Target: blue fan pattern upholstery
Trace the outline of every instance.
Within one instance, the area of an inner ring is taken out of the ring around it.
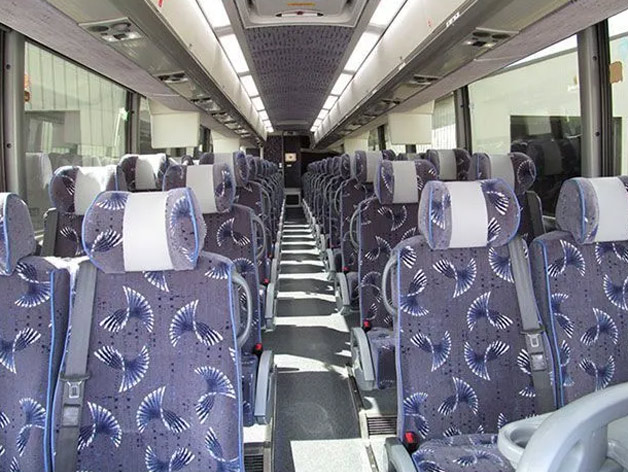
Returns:
[[[529,245],[534,238],[541,234],[535,234],[533,222],[534,215],[542,216],[541,201],[537,194],[530,190],[536,180],[537,170],[534,162],[528,155],[518,152],[512,152],[507,155],[512,164],[512,169],[509,173],[509,179],[512,178],[513,188],[518,200],[521,210],[521,220],[518,233]],[[505,176],[499,174],[499,169],[493,169],[492,162],[493,157],[485,153],[476,153],[472,156],[469,174],[469,180],[478,180],[496,178],[505,178]],[[537,212],[532,212],[530,207],[531,203],[537,206]],[[531,199],[529,200],[528,192],[531,192]],[[540,227],[543,225],[542,221],[538,221]],[[499,156],[496,158],[503,158],[507,156]]]
[[[533,271],[533,281],[544,320],[552,335],[558,378],[554,381],[560,407],[587,394],[628,380],[628,354],[625,347],[628,336],[628,321],[625,289],[628,278],[628,226],[625,215],[620,209],[627,206],[620,201],[628,198],[628,176],[603,179],[574,178],[563,183],[556,210],[557,222],[561,230],[548,233],[534,240],[530,248]],[[601,234],[602,225],[608,224],[609,218],[625,228],[623,239],[607,240]],[[615,201],[600,202],[593,184],[596,180],[602,185],[615,184]],[[601,216],[606,211],[606,220]]]
[[[114,245],[98,245],[94,243],[107,228],[123,235],[124,207],[110,205],[113,196],[119,202],[119,193],[102,193],[86,216],[84,239],[89,257],[108,270],[99,270],[97,274],[93,324],[87,367],[91,375],[85,386],[85,401],[78,443],[79,470],[124,470],[156,472],[166,470],[243,470],[241,455],[242,434],[240,421],[222,421],[223,416],[241,418],[239,355],[236,348],[236,328],[233,324],[231,278],[233,266],[226,258],[199,251],[204,229],[196,199],[187,189],[177,189],[168,193],[165,215],[171,256],[176,253],[175,271],[121,273],[118,269],[120,255],[113,251],[125,245],[123,240]]]
[[[361,203],[358,219],[358,232],[359,240],[358,263],[359,293],[361,321],[369,320],[372,328],[366,333],[370,343],[378,388],[384,389],[395,385],[395,367],[394,342],[392,334],[393,320],[384,307],[381,293],[382,273],[394,247],[403,240],[415,236],[418,232],[418,208],[419,196],[426,182],[437,178],[436,170],[432,164],[427,161],[412,161],[416,175],[412,183],[415,187],[413,203],[394,203],[394,167],[402,163],[390,161],[382,161],[378,167],[375,188],[377,197],[369,198]]]
[[[448,180],[467,181],[471,163],[471,157],[467,151],[463,149],[456,149],[444,151],[440,150],[429,149],[426,152],[424,157],[434,165],[439,175],[441,180]],[[454,172],[449,176],[445,170],[445,164],[442,160],[454,157],[455,163]]]
[[[77,166],[66,166],[56,170],[50,182],[50,198],[54,208],[58,211],[57,230],[55,237],[54,255],[60,257],[76,257],[85,255],[81,238],[82,232],[83,213],[75,210],[75,193],[77,176],[81,168]],[[121,190],[120,185],[124,185],[124,176],[120,167],[114,166],[107,166],[98,168],[89,168],[89,172],[93,174],[99,174],[102,187],[94,190],[102,191]]]
[[[5,316],[0,317],[0,470],[12,471],[42,471],[49,468],[48,458],[50,451],[46,435],[49,429],[52,398],[51,391],[59,369],[67,325],[70,284],[70,272],[57,260],[33,256],[36,245],[27,205],[15,194],[0,194],[0,239],[0,286],[4,295],[0,302],[1,311]]]
[[[403,241],[395,250],[399,270],[397,343],[398,369],[398,433],[413,431],[424,441],[412,458],[418,470],[497,472],[514,470],[497,451],[495,434],[502,425],[535,414],[535,394],[530,375],[529,361],[521,331],[520,315],[506,245],[516,233],[519,221],[519,208],[514,194],[502,180],[490,180],[481,182],[487,213],[487,241],[484,247],[449,248],[452,232],[451,208],[448,185],[468,185],[473,183],[455,183],[429,182],[424,190],[419,211],[419,226],[422,235]]]
[[[126,188],[129,192],[142,191],[161,191],[163,178],[167,169],[171,163],[170,159],[164,154],[149,155],[143,156],[130,154],[122,157],[119,163],[126,181]],[[139,158],[143,158],[154,164],[153,171],[153,176],[154,186],[147,188],[138,188],[136,174]]]
[[[201,214],[207,231],[202,246],[203,251],[211,252],[228,258],[233,262],[235,269],[247,282],[254,297],[253,303],[254,313],[251,335],[242,348],[242,362],[244,413],[244,423],[248,426],[254,423],[253,409],[258,358],[252,352],[255,345],[261,342],[261,321],[263,317],[258,289],[259,279],[255,259],[257,251],[251,209],[240,205],[229,205],[225,203],[218,212]],[[233,178],[230,170],[226,164],[213,165],[215,196],[219,196],[221,189],[233,187]],[[172,166],[167,170],[164,182],[164,190],[186,187],[186,166]],[[238,310],[243,319],[242,323],[246,322],[246,299],[242,293],[237,305]]]

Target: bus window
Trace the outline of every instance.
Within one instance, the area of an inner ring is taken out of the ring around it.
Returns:
[[[35,229],[43,229],[43,216],[51,205],[48,194],[48,184],[55,169],[67,165],[96,166],[116,164],[125,151],[126,143],[126,124],[127,116],[126,103],[127,91],[114,83],[31,43],[25,43],[25,162],[22,168],[26,175],[26,197]]]
[[[567,39],[516,63],[493,75],[469,85],[473,148],[477,152],[498,153],[502,154],[511,151],[525,152],[535,161],[538,175],[534,190],[542,197],[544,213],[553,214],[561,185],[564,180],[581,175],[581,127],[577,48],[576,36]]]
[[[610,80],[612,89],[613,117],[614,156],[616,156],[621,164],[619,172],[624,175],[628,172],[628,47],[628,10],[609,19],[610,53]]]

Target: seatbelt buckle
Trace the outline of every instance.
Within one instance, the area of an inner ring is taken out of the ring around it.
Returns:
[[[84,389],[84,385],[85,381],[89,379],[89,375],[74,375],[68,376],[62,375],[60,378],[64,385],[64,399],[77,400],[81,398]]]
[[[547,370],[548,366],[547,359],[545,353],[545,348],[543,344],[543,333],[545,333],[545,328],[543,326],[530,330],[522,331],[523,336],[524,334],[527,349],[530,359],[530,367],[532,371],[540,371]]]

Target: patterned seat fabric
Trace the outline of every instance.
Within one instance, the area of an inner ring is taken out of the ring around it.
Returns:
[[[338,209],[335,204],[336,194],[343,181],[341,169],[342,169],[342,156],[335,156],[332,160],[332,176],[326,188],[325,197],[326,214],[325,231],[329,237],[329,244],[332,249],[340,247],[339,220],[339,214]]]
[[[213,165],[183,166],[173,165],[168,168],[164,181],[164,190],[186,187],[190,188],[199,200],[200,210],[207,230],[202,249],[229,258],[234,264],[235,268],[247,282],[254,296],[253,305],[254,310],[252,332],[242,349],[243,356],[248,356],[247,365],[253,363],[255,372],[257,368],[257,357],[252,354],[254,345],[261,342],[261,321],[263,316],[259,294],[259,279],[255,261],[257,252],[252,216],[254,212],[249,208],[233,204],[236,186],[232,171],[227,163]],[[253,409],[255,389],[255,377],[248,376],[244,389],[248,396],[244,397],[245,405],[244,417],[245,425],[249,426],[254,423]],[[246,317],[246,298],[242,295],[239,299],[239,311],[245,323]]]
[[[189,189],[177,189],[169,192],[137,194],[122,192],[103,192],[85,216],[83,239],[87,254],[97,267],[93,319],[86,367],[91,376],[85,383],[85,395],[78,444],[78,470],[160,471],[167,470],[230,470],[243,470],[239,353],[236,347],[236,326],[233,313],[231,278],[233,265],[223,257],[201,251],[205,230],[198,202]],[[154,223],[148,230],[145,226],[146,217]],[[154,239],[147,245],[146,234],[152,234]]]
[[[122,157],[119,164],[123,172],[126,182],[126,187],[130,192],[153,191],[161,191],[163,178],[167,168],[173,163],[164,153],[149,155],[136,155],[130,154]]]
[[[628,176],[588,179],[575,177],[563,183],[556,209],[556,218],[559,231],[553,231],[535,239],[530,247],[534,286],[545,323],[551,331],[558,380],[555,384],[560,407],[587,394],[628,380],[628,352],[625,347],[628,337],[628,307],[625,290],[628,271]]]
[[[3,314],[0,318],[0,471],[41,471],[49,469],[50,450],[45,431],[49,427],[52,392],[59,369],[68,320],[68,308],[70,288],[70,276],[59,260],[33,256],[36,246],[31,220],[27,206],[16,194],[1,193],[0,198],[0,219],[2,223],[3,235],[0,246],[0,286],[4,295],[0,304]]]
[[[425,159],[431,161],[439,174],[439,178],[444,181],[463,181],[468,180],[468,174],[471,163],[471,157],[467,151],[463,149],[440,150],[428,149],[425,154]]]
[[[418,205],[424,185],[429,181],[437,178],[436,170],[430,162],[424,160],[406,161],[382,161],[376,169],[375,190],[376,197],[370,198],[361,203],[358,220],[359,251],[358,255],[359,267],[358,271],[361,324],[368,320],[373,329],[366,333],[371,345],[377,385],[380,389],[395,386],[394,342],[392,334],[393,321],[384,305],[381,292],[382,272],[391,254],[391,250],[401,241],[416,235],[418,222]]]
[[[499,471],[512,470],[496,450],[494,433],[506,423],[535,414],[535,392],[530,373],[530,361],[521,332],[520,314],[507,244],[517,232],[519,221],[519,207],[514,193],[504,181],[497,179],[471,182],[427,182],[419,208],[419,227],[421,235],[402,242],[395,250],[398,269],[398,321],[396,325],[398,360],[398,435],[411,431],[425,441],[413,457],[418,470],[458,471],[469,465],[474,466],[464,470]],[[475,443],[487,445],[476,450]]]
[[[478,180],[494,178],[502,178],[513,188],[521,208],[521,220],[518,234],[529,244],[536,237],[542,234],[536,234],[534,228],[543,228],[541,202],[537,194],[530,190],[536,179],[536,167],[533,160],[525,154],[517,152],[504,155],[490,155],[483,153],[476,153],[472,156],[469,174],[469,180]],[[531,204],[536,206],[536,211],[532,211]],[[537,217],[537,221],[532,220]]]
[[[250,208],[260,219],[264,224],[266,236],[267,252],[264,257],[257,261],[259,280],[269,279],[270,277],[268,270],[269,265],[268,260],[271,256],[270,249],[272,243],[270,234],[271,230],[270,215],[269,209],[265,203],[263,192],[264,192],[263,185],[252,180],[254,176],[250,167],[250,161],[244,153],[239,151],[232,153],[204,153],[199,162],[200,165],[213,164],[227,164],[235,178],[236,186],[235,203]],[[264,244],[264,240],[258,239],[257,242],[258,247]]]
[[[181,159],[181,165],[195,165],[194,159],[189,155],[184,155]]]
[[[60,257],[69,257],[84,256],[84,252],[81,238],[83,217],[89,206],[97,195],[103,191],[124,189],[125,182],[121,169],[117,166],[111,165],[103,167],[62,167],[56,170],[50,182],[50,198],[54,207],[57,211],[57,229],[54,235],[45,234],[45,237],[54,237],[54,250],[52,255]],[[47,218],[55,215],[47,214]]]

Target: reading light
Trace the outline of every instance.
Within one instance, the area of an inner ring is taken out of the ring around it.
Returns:
[[[274,131],[273,127],[272,126],[272,125],[268,126],[266,128],[267,133],[273,133]]]
[[[332,89],[331,94],[336,95],[340,95],[352,79],[352,75],[347,73],[342,73],[338,78],[333,88]]]
[[[253,78],[251,75],[246,75],[241,77],[241,80],[247,93],[250,97],[254,97],[258,95],[259,95],[259,93],[257,87]]]
[[[330,95],[326,100],[323,106],[323,110],[329,110],[335,103],[338,99],[338,96],[332,95]]]
[[[354,72],[358,70],[369,54],[379,39],[379,35],[373,32],[366,31],[362,35],[355,47],[345,66],[345,70]]]
[[[225,27],[230,25],[230,21],[222,0],[196,0],[207,20],[213,29]]]
[[[386,0],[380,2],[373,15],[369,24],[376,26],[383,27],[387,27],[391,23],[406,0]]]
[[[259,110],[259,114],[263,121],[265,121],[269,120],[269,117],[266,111],[265,110],[261,110],[260,112]]]
[[[235,34],[229,34],[224,36],[219,37],[220,42],[236,73],[240,74],[249,72],[249,68],[237,38]]]
[[[257,111],[260,111],[265,109],[265,107],[261,98],[260,96],[252,98],[252,102],[254,106]]]
[[[310,130],[310,131],[314,133],[315,132],[318,130],[318,126],[314,125],[313,125]]]

